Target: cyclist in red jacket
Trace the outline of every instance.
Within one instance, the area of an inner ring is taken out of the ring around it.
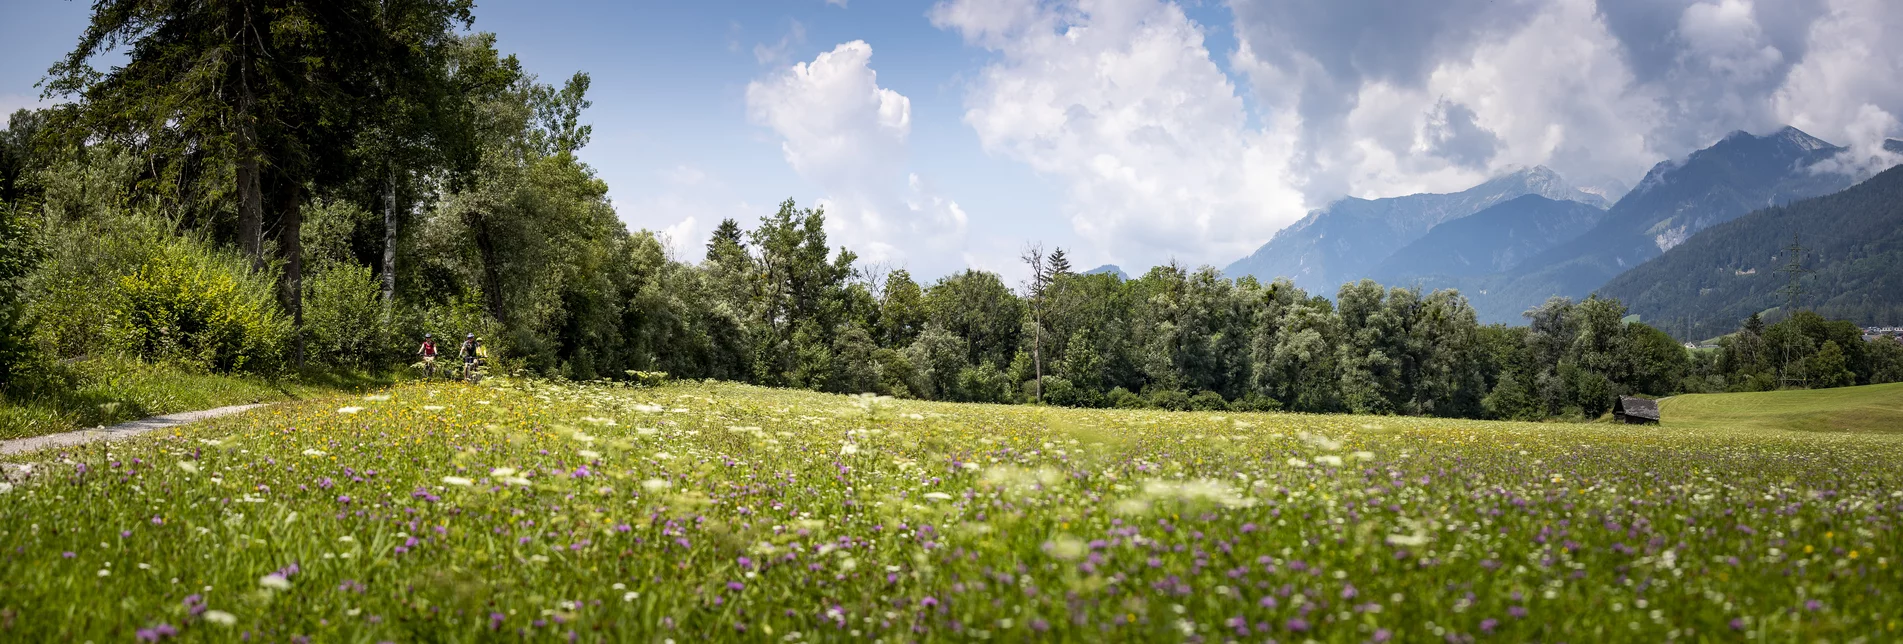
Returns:
[[[422,359],[426,379],[432,378],[434,373],[435,361],[438,354],[438,350],[433,338],[433,334],[426,333],[422,344],[417,353]]]

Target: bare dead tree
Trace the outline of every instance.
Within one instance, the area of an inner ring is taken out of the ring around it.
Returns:
[[[1045,265],[1046,255],[1042,245],[1038,242],[1026,245],[1020,256],[1031,270],[1031,277],[1028,285],[1032,307],[1034,330],[1033,356],[1035,373],[1034,398],[1039,405],[1042,400],[1042,362],[1041,358],[1043,297],[1048,279],[1047,269]]]
[[[896,265],[889,261],[878,261],[876,262],[868,262],[854,270],[854,278],[866,287],[871,294],[882,302],[884,302],[886,283],[893,271],[897,269]]]

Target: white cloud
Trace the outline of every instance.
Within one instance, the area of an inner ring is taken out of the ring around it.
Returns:
[[[968,85],[965,120],[991,155],[1018,161],[1068,187],[1071,224],[1101,257],[1139,268],[1169,259],[1221,263],[1240,257],[1298,216],[1343,195],[1370,197],[1459,190],[1520,167],[1547,164],[1575,183],[1616,196],[1660,160],[1682,156],[1740,128],[1762,134],[1788,123],[1855,151],[1843,164],[1863,173],[1896,160],[1880,148],[1883,138],[1898,136],[1903,108],[1903,3],[1890,0],[1449,0],[1438,2],[1229,0],[1238,45],[1232,52],[1209,52],[1200,26],[1172,0],[943,0],[928,13],[934,24],[995,55]],[[1251,93],[1255,113],[1238,95],[1238,81]],[[1226,54],[1229,74],[1211,61]]]
[[[699,219],[695,216],[688,216],[678,222],[657,232],[657,237],[669,247],[674,259],[681,261],[695,261],[692,251],[696,248],[699,230]]]
[[[934,190],[929,182],[908,170],[911,111],[909,98],[877,84],[877,76],[870,64],[872,48],[862,41],[852,41],[749,84],[746,92],[749,118],[780,136],[785,159],[798,174],[819,186],[827,195],[817,204],[828,211],[827,229],[835,244],[844,244],[869,261],[917,262],[916,270],[941,271],[953,269],[969,217],[955,202]]]
[[[1547,164],[1575,181],[1591,184],[1629,182],[1661,157],[1648,143],[1646,124],[1658,121],[1660,110],[1620,61],[1613,38],[1594,18],[1592,3],[1582,0],[1551,3],[1512,33],[1478,40],[1470,49],[1436,63],[1416,87],[1378,81],[1364,84],[1354,97],[1353,106],[1331,138],[1306,142],[1314,148],[1309,180],[1319,186],[1370,197],[1463,189],[1511,168]],[[1480,165],[1463,164],[1436,148],[1442,105],[1459,106],[1470,112],[1469,127],[1485,133],[1493,142],[1490,156]]]
[[[706,237],[721,220],[731,218],[745,223],[755,219],[763,211],[760,207],[731,197],[733,190],[727,183],[694,166],[678,165],[660,173],[665,188],[651,195],[625,203],[617,201],[614,205],[624,220],[637,219],[647,225],[665,245],[673,258],[681,261],[698,262],[703,258]]]
[[[1251,128],[1234,84],[1212,61],[1200,28],[1176,4],[1151,0],[1083,0],[1050,4],[1004,0],[954,0],[937,4],[929,14],[935,25],[961,34],[968,43],[997,52],[998,60],[984,69],[969,89],[965,118],[989,153],[1024,162],[1038,173],[1064,181],[1070,194],[1069,215],[1074,229],[1099,254],[1120,263],[1143,266],[1174,259],[1195,263],[1226,261],[1247,252],[1304,212],[1302,197],[1290,188],[1285,166],[1294,139],[1286,123],[1273,121],[1267,128]]]
[[[848,0],[825,0],[826,5],[836,6],[842,8],[846,8],[848,5]]]
[[[1850,146],[1862,173],[1888,166],[1903,160],[1881,149],[1885,137],[1903,137],[1903,127],[1899,126],[1899,113],[1903,111],[1903,46],[1898,45],[1896,35],[1903,32],[1903,6],[1889,0],[1836,0],[1830,3],[1830,14],[1814,23],[1810,32],[1811,47],[1805,59],[1794,67],[1771,101],[1779,119],[1834,143]],[[1870,159],[1878,159],[1874,167],[1870,167]]]

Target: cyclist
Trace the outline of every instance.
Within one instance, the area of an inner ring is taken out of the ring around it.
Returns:
[[[422,359],[423,367],[426,379],[433,378],[436,358],[438,354],[438,349],[431,333],[426,333],[422,344],[417,353]]]
[[[477,361],[479,357],[480,345],[474,333],[468,333],[459,350],[459,354],[463,362],[463,379],[468,380],[475,371]]]

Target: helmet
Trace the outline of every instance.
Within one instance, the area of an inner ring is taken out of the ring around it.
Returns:
[[[473,339],[476,337],[475,334],[471,333],[466,336],[466,339]]]
[[[425,336],[426,339],[430,339],[434,337],[432,333],[426,333]]]

